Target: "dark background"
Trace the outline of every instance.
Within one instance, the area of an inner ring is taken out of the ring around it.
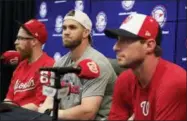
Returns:
[[[15,20],[17,20],[24,23],[26,21],[32,18],[34,18],[35,14],[35,0],[0,0],[0,55],[5,51],[14,49],[14,42],[16,38],[17,32],[19,27],[16,23]],[[13,71],[15,67],[10,66],[2,64],[2,61],[0,64],[0,101],[4,100],[5,96],[7,92],[10,81]]]

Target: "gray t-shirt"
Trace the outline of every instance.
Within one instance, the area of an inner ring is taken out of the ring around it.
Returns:
[[[70,73],[64,75],[61,79],[61,81],[69,81],[71,84],[79,86],[83,89],[82,90],[80,94],[71,94],[68,96],[62,99],[61,100],[60,105],[60,109],[67,109],[75,106],[81,104],[81,99],[85,97],[96,96],[102,96],[103,98],[103,100],[99,110],[96,116],[96,120],[106,119],[109,113],[112,99],[113,88],[115,79],[116,79],[116,75],[110,63],[106,57],[102,54],[90,46],[88,46],[86,50],[78,61],[79,62],[85,59],[90,59],[97,63],[100,69],[100,76],[97,78],[89,80],[87,79],[81,79],[76,76],[76,74]],[[75,64],[74,63],[71,59],[71,53],[69,52],[60,59],[53,65],[56,67],[63,67],[72,66]]]

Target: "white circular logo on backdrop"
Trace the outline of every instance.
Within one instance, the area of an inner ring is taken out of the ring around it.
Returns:
[[[159,24],[162,28],[163,27],[166,21],[167,17],[167,12],[165,8],[166,7],[161,6],[157,6],[153,9],[152,13],[152,17],[156,19],[156,20]]]
[[[84,2],[81,0],[76,0],[75,3],[75,10],[79,10],[83,11],[84,9]]]
[[[39,15],[40,13],[41,18],[44,18],[47,14],[47,6],[46,2],[42,2],[40,6]]]
[[[61,58],[61,56],[60,52],[56,52],[53,57],[55,61],[56,61]]]
[[[60,15],[59,14],[56,18],[55,30],[58,34],[59,33],[62,31],[63,17]]]
[[[96,17],[96,29],[100,32],[102,32],[105,28],[107,24],[107,17],[105,13],[103,12],[99,12]]]
[[[129,0],[131,1],[127,0],[122,0],[124,1],[121,1],[122,6],[125,10],[129,10],[132,9],[133,5],[134,7],[135,0]]]

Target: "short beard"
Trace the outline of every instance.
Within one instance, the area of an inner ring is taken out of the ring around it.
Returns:
[[[82,40],[76,40],[76,41],[65,43],[67,44],[63,43],[63,46],[66,48],[73,49],[79,46],[82,42]]]
[[[134,61],[125,65],[120,65],[121,68],[129,68],[134,69],[138,67],[143,63],[144,59],[141,59]]]
[[[31,57],[32,53],[33,52],[26,50],[28,51],[23,50],[19,48],[17,48],[17,51],[19,51],[21,55],[21,57],[23,60]]]

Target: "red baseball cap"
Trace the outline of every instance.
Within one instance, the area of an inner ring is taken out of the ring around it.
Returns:
[[[130,15],[124,20],[119,28],[120,29],[107,29],[104,31],[105,35],[111,38],[117,38],[119,36],[123,36],[128,38],[137,39],[141,38],[146,39],[156,39],[159,32],[159,25],[158,23],[153,17],[138,13],[134,13]]]
[[[21,25],[22,28],[23,26],[23,30],[24,29],[30,34],[37,39],[43,44],[46,42],[48,34],[45,26],[43,23],[35,19],[32,19],[26,22],[27,23],[21,24],[21,23],[17,21],[17,23]]]

